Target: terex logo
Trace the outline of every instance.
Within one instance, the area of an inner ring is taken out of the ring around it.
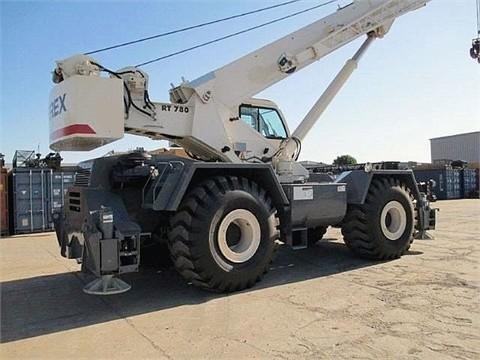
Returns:
[[[65,103],[66,93],[60,96],[59,96],[53,100],[50,104],[50,118],[53,118],[59,115],[63,112],[67,111]]]

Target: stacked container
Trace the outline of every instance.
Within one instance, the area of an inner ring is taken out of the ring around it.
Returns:
[[[476,180],[477,188],[477,192],[480,192],[480,169],[478,168],[474,169],[476,170]]]
[[[457,169],[450,169],[446,168],[443,169],[414,170],[414,174],[417,182],[425,182],[431,179],[435,181],[436,187],[432,189],[436,195],[438,199],[442,200],[449,199],[458,199],[462,197],[461,184],[461,170]]]
[[[8,235],[9,224],[8,195],[8,178],[7,169],[2,166],[0,169],[0,236]]]
[[[73,169],[68,169],[57,171],[51,169],[33,168],[16,168],[11,171],[9,180],[10,186],[10,194],[11,214],[10,223],[13,234],[17,234],[47,231],[54,230],[52,214],[54,210],[58,210],[63,204],[65,195],[69,187],[74,184],[75,172]]]
[[[461,170],[461,189],[463,198],[470,198],[478,196],[477,170],[475,169],[466,168]]]
[[[59,211],[63,205],[65,201],[65,196],[69,187],[73,185],[75,181],[75,176],[76,174],[74,170],[69,170],[65,169],[59,172],[57,171],[50,171],[50,178],[48,182],[48,192],[50,196],[50,209],[49,216],[55,211]],[[53,221],[50,216],[49,221],[51,222]]]

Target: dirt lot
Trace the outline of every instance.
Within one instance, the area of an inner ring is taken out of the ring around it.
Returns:
[[[112,297],[97,297],[84,294],[81,287],[90,279],[77,272],[78,267],[73,261],[60,258],[53,233],[0,239],[1,314],[0,358],[167,358],[176,359],[207,358],[282,358],[319,358],[480,359],[480,280],[480,200],[438,201],[440,219],[435,241],[416,241],[409,254],[398,260],[389,262],[369,262],[353,257],[343,244],[338,229],[329,229],[325,239],[312,249],[296,251],[282,248],[271,270],[262,283],[250,290],[228,296],[203,292],[183,283],[174,270],[148,269],[124,278],[134,286],[130,292]]]

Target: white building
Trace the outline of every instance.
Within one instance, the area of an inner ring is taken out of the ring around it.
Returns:
[[[430,139],[431,151],[431,159],[433,163],[443,160],[463,160],[472,163],[480,163],[480,131],[473,132],[434,138]]]

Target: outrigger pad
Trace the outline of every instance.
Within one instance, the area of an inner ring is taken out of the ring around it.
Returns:
[[[111,275],[104,275],[87,284],[83,289],[85,293],[93,295],[111,295],[123,293],[131,289],[131,286],[122,280]]]
[[[414,236],[414,239],[419,240],[433,240],[435,239],[433,235],[432,235],[426,231],[417,231]]]

